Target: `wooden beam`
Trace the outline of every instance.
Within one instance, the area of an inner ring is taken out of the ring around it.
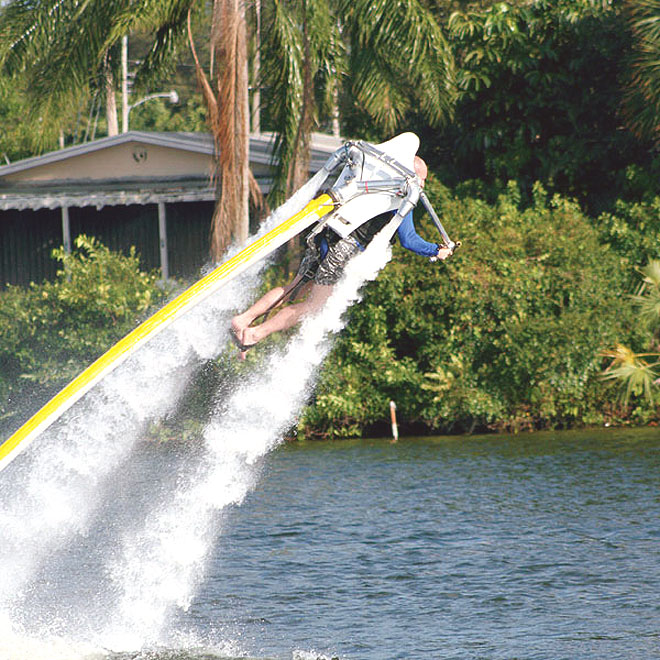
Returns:
[[[160,259],[161,271],[163,280],[169,280],[169,269],[168,258],[167,239],[166,212],[166,206],[164,202],[158,202],[159,241],[160,245]]]
[[[69,212],[69,208],[66,206],[62,206],[61,209],[62,225],[63,245],[66,253],[69,254],[71,253],[71,244],[72,246],[71,237],[70,227]]]

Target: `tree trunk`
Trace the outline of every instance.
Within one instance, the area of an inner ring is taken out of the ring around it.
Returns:
[[[106,63],[104,75],[105,79],[105,88],[106,112],[108,136],[112,136],[119,135],[116,96],[114,81],[114,77],[108,61],[108,57],[106,54]]]
[[[303,0],[302,4],[303,16],[303,88],[301,114],[300,120],[295,138],[287,179],[287,195],[290,196],[306,182],[309,176],[310,150],[310,139],[314,124],[314,97],[312,63],[308,28],[307,1]]]
[[[208,121],[214,137],[216,156],[215,178],[218,197],[212,220],[211,235],[211,257],[218,261],[232,240],[244,242],[249,232],[249,202],[251,185],[256,206],[262,204],[263,200],[249,168],[249,92],[246,11],[243,0],[214,0],[211,41],[212,68],[215,86],[211,84],[199,61],[193,40],[190,11],[188,15],[188,35],[197,75],[208,111]]]
[[[338,80],[335,80],[332,92],[332,136],[339,139],[341,135],[340,122],[339,97],[339,85]]]
[[[254,35],[255,45],[254,50],[252,76],[253,80],[252,89],[251,128],[253,133],[260,134],[261,130],[260,113],[261,97],[260,93],[261,75],[260,59],[261,51],[261,0],[255,0],[255,22]]]
[[[249,114],[247,37],[245,4],[240,0],[214,0],[214,32],[211,37],[217,78],[216,83],[217,110],[212,125],[217,155],[217,181],[219,196],[212,221],[211,250],[212,257],[217,261],[232,240],[242,242],[247,238],[249,227]]]
[[[291,159],[287,175],[287,196],[291,196],[296,191],[305,184],[309,177],[310,157],[310,140],[315,120],[314,111],[313,66],[312,62],[308,28],[307,1],[303,0],[302,4],[303,18],[303,90],[300,121],[295,135]],[[302,251],[301,241],[300,237],[294,237],[287,243],[287,255],[289,266],[289,275],[293,273]]]

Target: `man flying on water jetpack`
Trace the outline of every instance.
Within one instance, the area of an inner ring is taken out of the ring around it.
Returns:
[[[239,349],[239,359],[245,359],[246,351],[273,333],[289,329],[301,321],[306,315],[316,313],[326,302],[343,273],[348,262],[358,253],[364,250],[373,239],[397,214],[392,210],[365,220],[343,237],[327,219],[311,232],[307,240],[308,246],[295,277],[288,285],[273,288],[245,311],[235,316],[231,321],[230,336]],[[396,233],[402,246],[418,255],[436,260],[443,260],[450,256],[457,245],[451,242],[439,244],[426,241],[418,235],[414,225],[411,206],[396,229]],[[428,173],[426,164],[419,156],[415,156],[413,161],[416,187],[421,191]],[[287,300],[303,299],[295,304],[281,308],[273,317],[257,325],[251,325],[255,320],[281,305]]]

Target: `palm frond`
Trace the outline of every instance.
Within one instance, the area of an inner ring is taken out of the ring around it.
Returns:
[[[351,58],[351,78],[353,82],[352,88],[356,102],[360,108],[376,121],[376,123],[388,132],[393,132],[411,105],[409,94],[397,84],[398,78],[389,68],[384,66],[380,55],[370,49],[366,49]]]
[[[128,4],[113,17],[113,22],[107,34],[103,48],[110,48],[125,35],[137,30],[148,32],[154,31],[150,48],[135,73],[134,92],[146,92],[165,77],[171,73],[186,39],[187,31],[188,14],[196,9],[198,4],[193,0],[144,0],[141,2]]]
[[[37,122],[44,141],[70,121],[73,112],[92,97],[105,94],[109,80],[118,80],[120,75],[120,40],[132,30],[153,31],[154,35],[150,51],[137,72],[135,89],[145,91],[172,68],[178,48],[185,36],[187,12],[195,0],[108,0],[93,2],[89,0],[15,0],[0,9],[0,65],[6,72],[19,71],[24,77],[28,92],[30,121]]]
[[[431,123],[437,124],[451,115],[455,99],[455,73],[451,49],[433,15],[419,0],[403,0],[395,3],[388,0],[341,0],[341,19],[350,29],[350,53],[353,63],[352,69],[361,75],[367,71],[380,71],[380,76],[360,80],[360,84],[354,87],[356,97],[370,113],[379,98],[387,105],[377,116],[381,121],[392,122],[404,111],[417,107]],[[368,50],[373,64],[364,59]]]
[[[311,46],[311,51],[315,60],[313,65],[316,70],[315,85],[319,109],[327,112],[331,110],[335,102],[335,94],[347,69],[347,51],[342,36],[339,22],[331,4],[323,0],[313,0],[309,14],[309,31]]]
[[[660,290],[660,260],[650,260],[648,264],[640,269],[641,274],[644,276],[644,282]]]
[[[80,4],[80,0],[15,0],[0,8],[0,62],[7,73],[13,73],[24,70],[30,60],[40,55],[45,47],[54,40],[57,28],[63,21],[70,20]]]
[[[647,324],[650,330],[653,331],[660,327],[660,289],[650,289],[646,294],[642,295],[633,296],[634,301],[637,303],[639,312],[640,319]]]
[[[647,324],[651,331],[654,332],[660,328],[660,260],[650,260],[648,264],[640,269],[639,273],[643,276],[643,281],[637,294],[631,297],[639,308],[640,319]]]
[[[192,16],[189,10],[187,18],[187,27],[188,41],[195,66],[197,79],[202,91],[202,93],[207,110],[207,121],[211,127],[217,125],[218,121],[218,107],[217,100],[210,82],[199,59],[193,35],[192,24]]]
[[[626,406],[632,395],[639,396],[643,395],[648,401],[653,402],[653,387],[659,376],[656,370],[660,364],[659,362],[649,364],[644,358],[649,357],[660,357],[658,353],[635,353],[627,347],[619,344],[613,350],[603,352],[603,356],[613,360],[603,374],[603,379],[615,381],[620,385],[622,400]]]
[[[274,161],[275,171],[273,186],[269,196],[275,206],[286,197],[286,183],[289,164],[293,157],[294,142],[302,107],[303,93],[303,45],[296,15],[290,6],[281,0],[275,0],[272,4],[272,14],[268,28],[264,31],[267,36],[262,48],[270,55],[264,61],[263,75],[271,90],[268,111],[277,129],[277,135],[274,152],[277,157]]]
[[[105,76],[112,70],[114,58],[106,51],[99,50],[109,25],[112,12],[117,10],[118,2],[91,3],[87,0],[35,0],[31,2],[18,0],[7,5],[8,12],[3,15],[3,28],[23,30],[4,52],[3,61],[5,70],[20,70],[24,76],[30,102],[29,113],[32,119],[38,118],[41,131],[44,135],[68,121],[72,113],[90,98],[92,90],[104,89]]]
[[[626,0],[625,7],[633,36],[633,53],[630,64],[630,75],[624,101],[625,105],[624,111],[629,126],[640,136],[658,139],[660,131],[660,0]]]

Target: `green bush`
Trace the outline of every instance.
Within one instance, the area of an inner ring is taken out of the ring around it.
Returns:
[[[599,376],[603,366],[602,350],[634,332],[627,271],[620,257],[605,243],[575,203],[557,196],[549,200],[541,185],[534,186],[534,203],[521,211],[519,187],[512,182],[494,204],[475,197],[460,199],[436,184],[429,188],[452,236],[465,242],[450,261],[433,265],[397,247],[393,260],[368,289],[362,303],[351,310],[350,322],[326,364],[314,403],[306,412],[299,431],[309,435],[353,435],[387,420],[388,400],[396,400],[400,421],[414,429],[452,430],[541,428],[601,422],[612,406],[606,387]],[[434,234],[428,221],[418,221],[424,235]]]
[[[62,385],[134,327],[136,318],[163,297],[164,291],[157,286],[157,275],[140,271],[138,258],[132,248],[129,256],[113,253],[93,238],[79,236],[76,240],[76,251],[67,255],[63,249],[54,250],[54,256],[62,265],[54,281],[31,285],[27,288],[10,286],[0,294],[0,417],[9,415],[16,409],[9,399],[15,399],[30,389],[30,384],[37,384],[46,391]]]
[[[660,196],[648,196],[638,201],[629,201],[617,200],[611,212],[603,213],[598,217],[596,223],[603,240],[611,244],[627,265],[632,278],[634,274],[633,267],[639,268],[654,259],[660,258]]]

